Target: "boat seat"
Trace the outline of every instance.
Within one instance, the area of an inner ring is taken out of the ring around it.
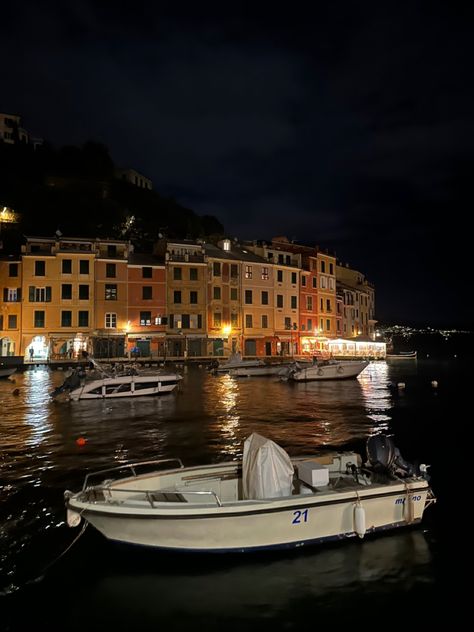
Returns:
[[[150,494],[151,498],[154,502],[187,502],[187,501],[182,494],[175,491],[167,490],[160,490]]]

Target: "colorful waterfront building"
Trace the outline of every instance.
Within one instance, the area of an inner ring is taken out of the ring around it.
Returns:
[[[6,257],[0,259],[0,285],[1,291],[0,302],[0,358],[4,357],[13,356],[20,354],[21,344],[22,314],[22,266],[21,257],[17,256]]]
[[[375,292],[373,284],[366,279],[365,275],[354,269],[350,268],[348,264],[344,265],[338,264],[336,268],[337,282],[338,292],[342,298],[342,307],[343,311],[342,326],[342,334],[344,338],[364,337],[368,339],[373,339],[375,334],[375,326],[377,322],[375,318]]]
[[[127,342],[126,349],[128,357],[164,357],[166,352],[166,330],[167,320],[166,297],[166,272],[164,258],[151,254],[142,254],[131,252],[128,258],[128,318],[126,327],[127,333]]]

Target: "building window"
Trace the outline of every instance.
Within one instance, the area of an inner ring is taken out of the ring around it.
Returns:
[[[115,245],[108,245],[107,248],[107,256],[112,257],[118,256],[117,255],[117,246]]]
[[[9,266],[9,277],[18,277],[18,263],[10,263]]]
[[[78,327],[88,327],[89,325],[89,312],[80,310],[78,313]]]
[[[307,296],[306,299],[306,307],[308,311],[312,311],[313,307],[313,297],[311,296]]]
[[[261,276],[262,280],[268,280],[269,278],[268,267],[262,267],[262,269]]]
[[[35,276],[45,276],[45,261],[37,260],[39,261],[35,261]]]
[[[45,326],[45,312],[42,310],[38,311],[34,311],[34,327],[37,328],[44,328]]]
[[[307,277],[303,276],[301,278],[301,285],[302,287],[306,287],[306,278]]]
[[[235,279],[238,278],[238,266],[235,264],[231,264],[230,269],[230,274],[231,278]]]
[[[326,330],[329,331],[330,331],[331,327],[331,322],[328,318],[326,321]]]
[[[72,299],[72,284],[62,284],[61,287],[61,299],[65,300],[69,300]]]
[[[105,328],[111,328],[115,329],[117,326],[117,314],[115,313],[106,313],[105,316]]]
[[[268,295],[268,291],[262,291],[261,294],[261,304],[263,305],[267,305],[269,304]]]
[[[190,304],[197,304],[198,302],[198,292],[196,291],[190,291]]]
[[[176,289],[173,293],[174,298],[173,302],[175,303],[173,304],[180,304],[181,302],[181,291],[177,290]]]
[[[231,327],[233,328],[237,328],[238,326],[238,314],[234,313],[231,313]]]
[[[213,298],[216,300],[220,300],[221,298],[221,288],[218,286],[214,286],[213,289]]]
[[[117,285],[115,284],[106,284],[105,287],[105,300],[117,300]]]
[[[321,272],[322,273],[324,274],[325,272],[325,262],[323,259],[320,264]]]
[[[182,280],[182,268],[180,267],[174,267],[173,270],[173,279],[176,280]]]
[[[283,308],[283,295],[278,294],[277,297],[277,308]]]
[[[318,278],[314,277],[312,279],[312,287],[315,289],[317,289],[317,279]]]
[[[330,299],[326,299],[326,310],[327,312],[331,312],[332,311],[331,306],[331,301]]]
[[[335,283],[334,278],[329,278],[329,289],[334,290],[335,288]]]
[[[277,270],[277,282],[283,283],[283,271],[281,270]]]
[[[79,287],[79,299],[82,300],[89,300],[89,285],[84,285],[80,284]]]
[[[107,263],[106,266],[106,277],[109,278],[116,278],[116,264],[114,263]]]
[[[247,265],[245,267],[245,278],[248,279],[252,279],[252,267],[253,266]]]
[[[185,329],[190,329],[190,315],[188,314],[183,314],[182,317],[182,328]]]
[[[17,329],[17,315],[8,315],[8,329]]]
[[[333,263],[329,263],[329,273],[330,275],[334,275],[334,268]]]
[[[145,266],[147,267],[142,267],[142,278],[152,278],[153,274],[153,270],[152,267],[151,267]]]
[[[40,287],[40,288],[33,286],[29,286],[29,302],[51,302],[51,287],[47,286],[48,287]]]
[[[143,286],[142,289],[142,299],[145,300],[151,300],[152,298],[152,286]]]
[[[238,292],[237,288],[231,288],[230,291],[230,299],[234,301],[237,301],[238,299]]]
[[[213,265],[213,276],[221,276],[221,266],[220,262],[214,262]]]
[[[150,326],[151,324],[151,311],[140,311],[140,325],[143,326]]]
[[[190,268],[189,271],[189,277],[191,281],[197,281],[198,279],[198,269],[196,268]]]
[[[253,300],[253,294],[252,290],[245,290],[245,304],[252,304]]]
[[[71,327],[72,325],[72,311],[67,310],[69,311],[62,311],[61,314],[61,326],[64,327]]]
[[[79,273],[82,274],[88,275],[89,273],[89,260],[80,260],[79,263]]]
[[[248,329],[253,327],[253,323],[252,314],[246,314],[245,317],[245,327],[248,328]]]
[[[62,273],[65,274],[71,274],[72,272],[72,260],[70,259],[63,259],[62,262]]]
[[[291,282],[292,284],[296,284],[297,282],[297,274],[296,272],[292,272],[291,275]]]
[[[312,330],[312,319],[307,319],[307,330],[310,331]]]
[[[297,309],[297,296],[291,296],[291,309]]]
[[[284,327],[286,330],[291,329],[291,318],[289,317],[285,317],[284,320]]]
[[[3,298],[4,302],[16,302],[19,300],[20,288],[4,288],[3,294]]]
[[[261,327],[264,328],[268,328],[268,316],[266,315],[262,315],[261,320]]]
[[[327,281],[326,277],[320,277],[320,287],[322,288],[326,288],[327,286]]]
[[[214,327],[221,327],[222,317],[220,312],[215,312],[213,316],[213,319]]]

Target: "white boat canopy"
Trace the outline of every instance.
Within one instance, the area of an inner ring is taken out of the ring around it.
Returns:
[[[243,499],[260,499],[289,496],[291,494],[294,469],[290,458],[286,451],[274,442],[254,432],[244,442],[242,470]]]

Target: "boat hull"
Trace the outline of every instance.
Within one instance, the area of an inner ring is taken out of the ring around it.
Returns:
[[[72,401],[96,399],[126,398],[149,396],[156,396],[171,393],[177,386],[182,376],[174,375],[123,376],[112,378],[106,378],[87,383],[71,391],[69,396]]]
[[[16,368],[0,368],[0,378],[7,378],[11,376],[16,370]]]
[[[207,504],[167,503],[166,507],[156,504],[154,508],[122,508],[116,505],[96,507],[72,499],[68,501],[69,508],[79,513],[108,539],[124,543],[177,551],[200,552],[229,552],[298,547],[325,541],[357,536],[356,506],[363,508],[367,533],[415,524],[420,521],[431,491],[426,481],[419,480],[409,484],[382,485],[359,491],[340,491],[329,494],[302,495],[272,500],[231,503],[218,507]]]
[[[366,361],[351,361],[345,362],[344,361],[331,363],[313,365],[290,373],[289,378],[294,381],[299,382],[326,380],[339,380],[355,378],[370,364]]]

